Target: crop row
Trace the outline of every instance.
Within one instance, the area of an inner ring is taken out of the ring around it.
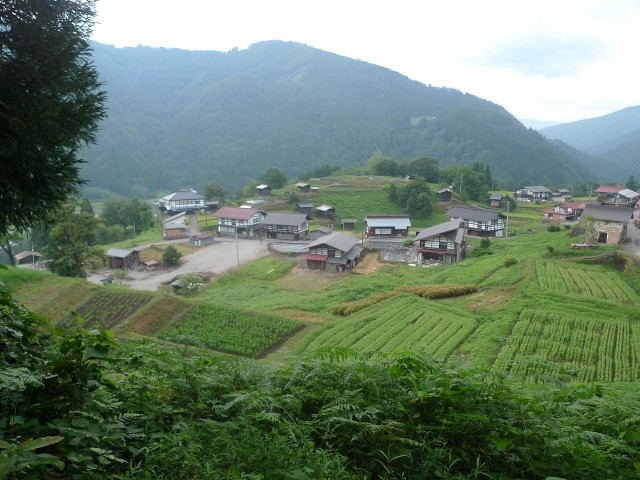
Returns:
[[[597,298],[625,303],[635,303],[638,299],[633,289],[613,272],[588,268],[583,268],[550,262],[538,261],[536,265],[536,275],[541,289],[551,290],[562,293],[585,295]]]
[[[77,315],[84,319],[84,326],[87,328],[110,329],[128,317],[132,315],[149,302],[152,298],[149,294],[135,293],[122,293],[118,292],[102,291],[92,297],[80,306],[76,311]],[[68,326],[74,323],[74,319],[70,317],[62,322],[62,326]]]
[[[295,321],[208,304],[201,304],[193,309],[185,318],[171,327],[161,334],[160,338],[180,343],[253,357],[257,357],[272,345],[279,341],[282,337],[301,327],[301,323]]]
[[[609,382],[614,381],[636,381],[640,379],[640,331],[627,319],[615,320],[564,316],[540,309],[525,309],[521,313],[511,333],[496,359],[495,363],[496,367],[518,375],[537,375],[549,373],[554,374],[567,375],[575,380],[586,382],[593,381]]]
[[[439,358],[446,358],[477,328],[477,321],[475,317],[463,311],[428,300],[400,294],[380,303],[374,308],[365,309],[337,324],[328,327],[310,343],[308,349],[313,350],[327,347],[340,348],[347,348],[364,356],[383,356],[402,351],[422,351]]]

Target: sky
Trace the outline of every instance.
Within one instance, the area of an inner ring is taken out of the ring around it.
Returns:
[[[97,0],[97,15],[92,38],[97,42],[123,47],[139,45],[194,50],[228,51],[235,48],[244,49],[255,43],[268,40],[293,41],[388,68],[427,85],[458,89],[501,105],[517,118],[562,123],[601,116],[640,103],[640,1],[632,0],[247,0]]]

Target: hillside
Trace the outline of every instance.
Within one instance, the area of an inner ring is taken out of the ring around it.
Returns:
[[[98,144],[84,151],[83,175],[89,180],[88,186],[112,191],[124,195],[152,198],[160,193],[184,187],[200,188],[207,183],[219,183],[232,192],[261,175],[267,167],[280,167],[291,179],[320,165],[364,166],[376,150],[399,161],[433,155],[443,165],[480,162],[489,164],[495,177],[511,187],[523,183],[559,185],[578,182],[588,176],[587,171],[496,104],[452,89],[427,86],[384,68],[299,44],[274,41],[256,44],[247,50],[226,52],[198,52],[141,47],[122,49],[94,43],[94,61],[109,94],[108,107],[109,116],[98,135]]]

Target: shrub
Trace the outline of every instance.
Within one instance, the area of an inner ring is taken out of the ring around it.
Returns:
[[[515,258],[508,258],[504,260],[504,265],[505,267],[509,267],[518,263],[518,260]]]
[[[483,249],[487,249],[491,246],[491,242],[489,238],[482,238],[481,242],[480,243],[480,247]]]
[[[555,223],[548,226],[547,229],[548,232],[557,232],[561,230],[561,228],[557,223],[556,225]]]
[[[162,258],[163,263],[168,266],[177,266],[182,255],[174,246],[170,245],[165,249]]]

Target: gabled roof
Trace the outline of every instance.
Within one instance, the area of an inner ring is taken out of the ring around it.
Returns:
[[[452,191],[451,189],[447,187],[448,188],[443,188],[439,190],[437,190],[437,193],[440,194],[447,192],[451,193]]]
[[[623,189],[624,187],[608,185],[602,185],[595,189],[596,193],[616,193]]]
[[[499,193],[493,193],[489,198],[489,200],[502,200],[504,197],[504,195]]]
[[[599,220],[619,222],[630,222],[633,210],[633,209],[629,207],[612,205],[590,204],[586,204],[582,216],[584,218],[589,216]]]
[[[357,223],[357,219],[350,219],[344,218],[346,219],[342,219],[342,224],[348,223],[351,224],[351,223],[355,224]]]
[[[584,210],[586,203],[582,202],[566,202],[560,205],[575,210],[580,209]]]
[[[625,188],[619,191],[619,193],[620,195],[625,197],[629,199],[632,199],[637,197],[640,196],[637,192],[631,190],[626,188]]]
[[[190,200],[203,200],[207,198],[202,195],[198,194],[195,190],[186,189],[184,190],[180,190],[164,197],[161,199],[167,201]]]
[[[313,208],[313,203],[309,202],[298,202],[297,205],[300,208]]]
[[[296,187],[302,188],[310,186],[310,184],[306,183],[298,183],[297,182]]]
[[[262,185],[258,185],[257,184],[256,189],[262,190],[263,189],[269,188],[269,185],[265,184],[260,184]]]
[[[334,208],[332,206],[328,205],[321,205],[315,208],[317,209],[315,210],[324,211],[334,210]]]
[[[247,220],[251,219],[254,215],[262,213],[259,209],[249,208],[244,208],[225,206],[215,212],[214,216],[218,218],[227,218],[241,220]]]
[[[444,234],[459,229],[463,231],[461,227],[461,218],[456,218],[447,222],[423,229],[413,240],[414,243],[423,239],[430,237]],[[455,241],[459,243],[457,237]]]
[[[392,227],[398,229],[408,229],[411,225],[409,215],[373,215],[371,216],[366,216],[365,221],[368,227]]]
[[[491,210],[467,207],[454,207],[447,212],[447,215],[453,218],[461,218],[467,220],[473,220],[485,222],[504,216],[500,212]]]
[[[299,226],[303,224],[308,218],[306,214],[297,213],[277,212],[268,212],[263,222],[264,225],[274,225],[295,226]]]
[[[21,260],[30,256],[39,257],[43,255],[39,253],[34,251],[24,251],[13,256],[17,260]]]
[[[329,234],[333,231],[330,228],[321,226],[317,226],[310,231],[315,232],[322,232],[328,235]]]
[[[523,188],[528,190],[534,193],[551,193],[551,190],[543,186],[524,186]]]
[[[358,243],[358,239],[353,236],[338,232],[337,232],[321,237],[308,245],[309,249],[322,245],[326,245],[344,252],[348,252]]]
[[[106,256],[116,258],[126,258],[137,250],[124,249],[116,248],[112,248],[108,250],[107,249]]]

